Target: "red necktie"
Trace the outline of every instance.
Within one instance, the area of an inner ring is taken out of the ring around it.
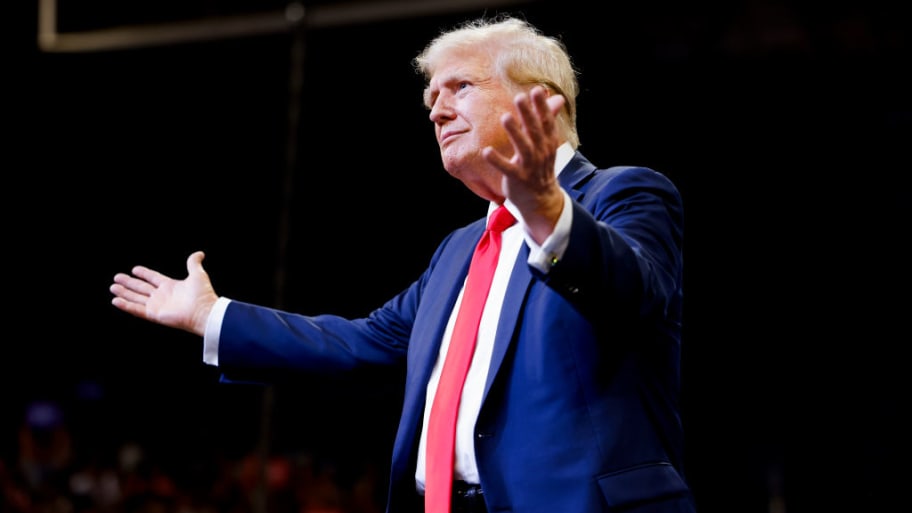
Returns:
[[[461,304],[454,327],[446,357],[430,414],[427,437],[426,458],[425,513],[450,513],[451,491],[453,477],[456,421],[463,384],[471,362],[476,343],[479,323],[497,263],[501,245],[501,232],[515,223],[515,219],[502,204],[491,215],[488,226],[477,246],[470,265]]]

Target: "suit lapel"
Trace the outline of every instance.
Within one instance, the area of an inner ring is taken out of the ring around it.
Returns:
[[[582,191],[592,174],[596,171],[596,167],[577,151],[570,161],[561,172],[558,178],[560,184],[568,193],[574,201],[580,201],[583,194]]]
[[[424,388],[437,359],[445,329],[468,270],[474,248],[483,231],[486,219],[482,219],[453,236],[446,250],[441,253],[440,259],[436,263],[425,287],[425,291],[422,295],[421,314],[417,315],[411,338],[415,342],[410,344],[414,354],[410,364],[416,369],[421,369],[420,375],[414,376],[421,385],[420,389]]]

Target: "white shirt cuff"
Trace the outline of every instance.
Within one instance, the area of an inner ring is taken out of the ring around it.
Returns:
[[[569,238],[572,221],[572,200],[565,190],[561,189],[564,196],[563,209],[553,231],[540,247],[528,234],[524,234],[525,240],[530,249],[530,253],[527,263],[544,273],[548,273],[553,266],[561,259],[569,243]]]
[[[204,334],[203,343],[203,362],[214,366],[218,366],[218,352],[220,331],[224,315],[228,305],[231,300],[220,296],[213,305],[208,318]]]

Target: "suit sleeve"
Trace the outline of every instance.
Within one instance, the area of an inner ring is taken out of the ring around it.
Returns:
[[[410,336],[425,287],[448,237],[440,246],[432,258],[429,266],[415,282],[364,318],[350,319],[335,315],[305,315],[233,300],[227,305],[219,335],[218,361],[223,381],[274,382],[302,373],[333,375],[357,369],[397,366],[405,367]]]
[[[624,167],[599,171],[586,185],[583,192],[573,204],[573,218],[568,245],[563,257],[547,275],[539,274],[541,278],[586,315],[596,319],[608,311],[613,319],[640,319],[656,315],[675,318],[678,312],[664,315],[679,306],[682,268],[683,222],[682,200],[675,186],[663,175],[644,167]]]

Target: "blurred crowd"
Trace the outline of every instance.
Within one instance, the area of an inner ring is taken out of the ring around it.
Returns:
[[[16,414],[16,422],[3,422],[8,426],[0,455],[0,513],[380,513],[382,502],[377,486],[383,482],[369,463],[355,466],[343,464],[304,452],[274,455],[256,448],[243,452],[200,450],[184,447],[171,451],[158,451],[132,433],[101,429],[109,412],[82,403],[77,412],[59,400],[30,400]]]

